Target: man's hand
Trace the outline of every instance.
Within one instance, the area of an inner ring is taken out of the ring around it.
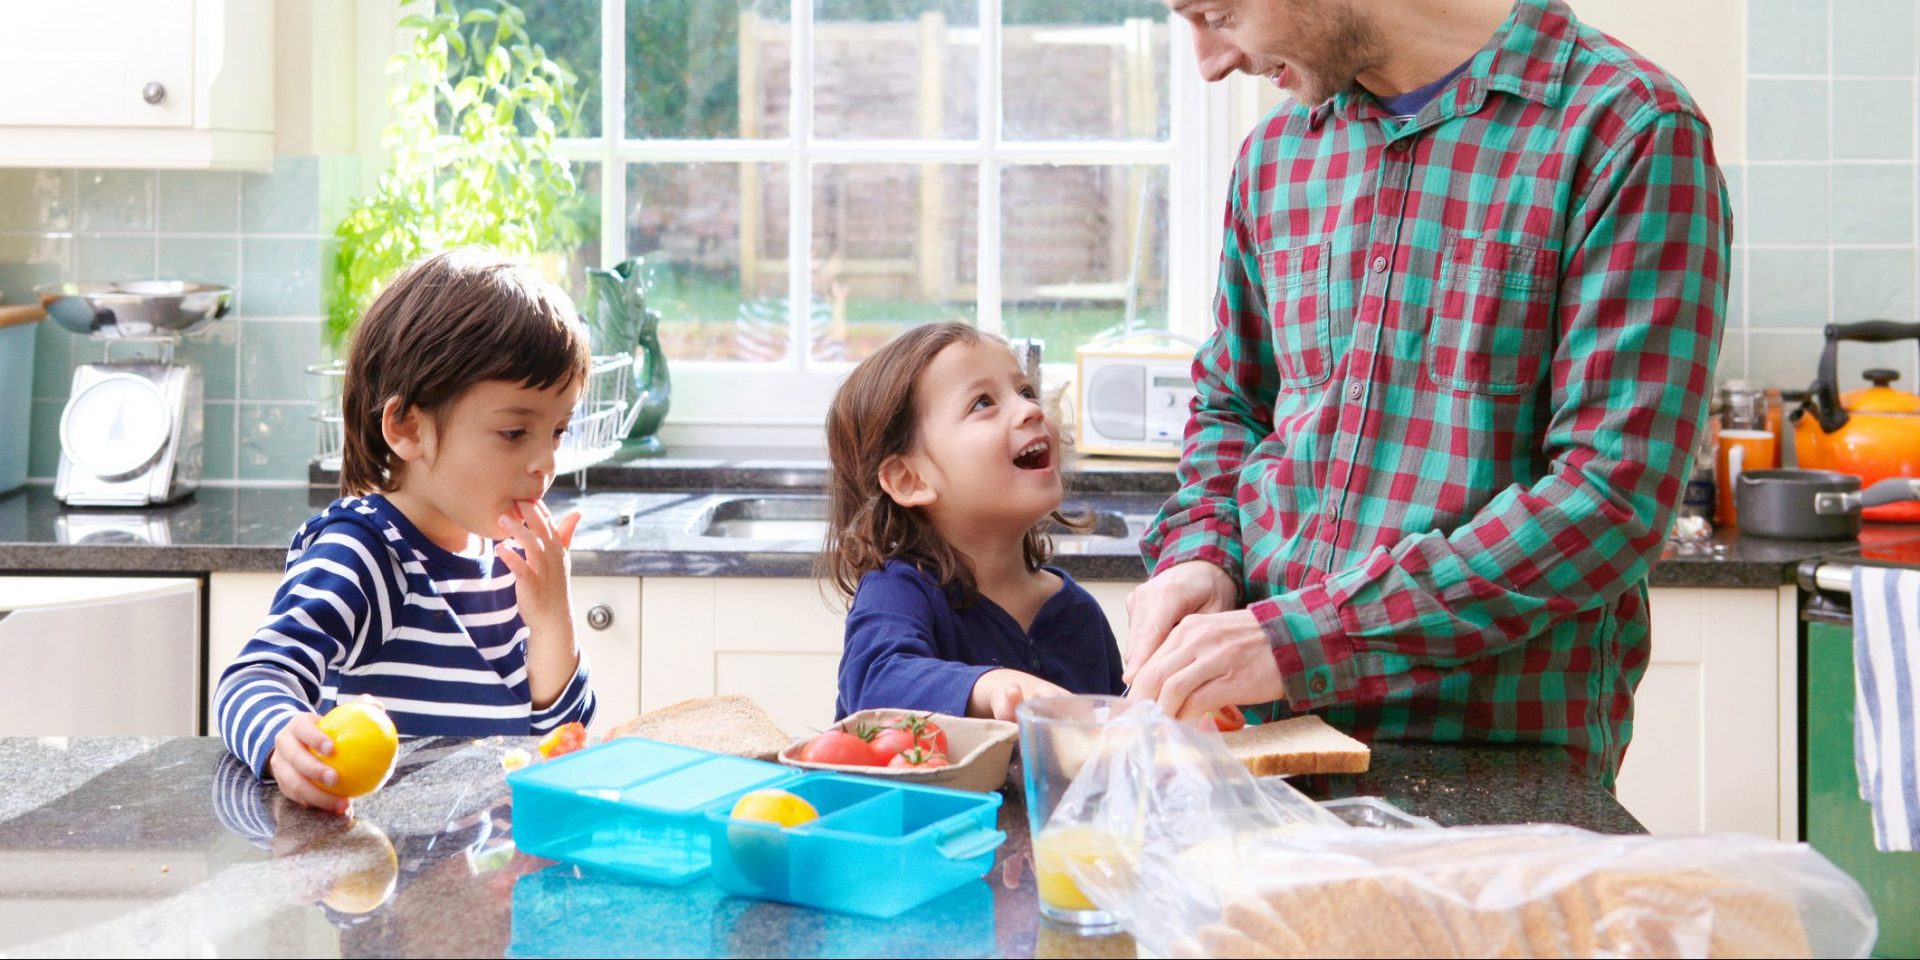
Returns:
[[[1048,681],[1021,671],[1005,668],[989,670],[978,678],[970,694],[968,708],[968,716],[1017,722],[1016,709],[1025,700],[1049,696],[1067,695],[1068,691]]]
[[[275,737],[275,747],[268,758],[268,769],[283,795],[299,804],[343,816],[349,811],[350,801],[322,790],[318,784],[336,783],[339,775],[311,751],[330,756],[333,749],[332,741],[319,729],[317,714],[301,713],[284,726]]]
[[[1174,565],[1133,590],[1127,596],[1126,603],[1129,625],[1124,682],[1137,684],[1140,668],[1149,661],[1177,624],[1190,614],[1233,611],[1238,598],[1238,585],[1224,569],[1204,561],[1190,561]]]
[[[1157,701],[1163,712],[1184,722],[1194,722],[1222,706],[1267,702],[1284,697],[1284,681],[1272,653],[1268,634],[1249,609],[1188,615],[1175,626],[1146,662],[1134,672],[1129,698]]]

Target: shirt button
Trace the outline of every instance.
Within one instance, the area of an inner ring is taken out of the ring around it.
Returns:
[[[1325,676],[1317,674],[1311,678],[1309,685],[1310,692],[1317,694],[1323,694],[1327,688],[1327,681]]]
[[[1356,401],[1360,399],[1363,388],[1361,383],[1356,381],[1350,383],[1347,391],[1347,395],[1350,400]]]
[[[1388,265],[1388,261],[1386,257],[1382,256],[1376,256],[1372,262],[1372,270],[1377,273],[1385,271]]]
[[[1411,148],[1411,140],[1402,139],[1394,141],[1389,144],[1389,149],[1394,152],[1399,153],[1407,153]]]
[[[1337,512],[1337,502],[1330,500],[1326,503],[1325,510],[1325,514],[1330,518],[1334,517]]]

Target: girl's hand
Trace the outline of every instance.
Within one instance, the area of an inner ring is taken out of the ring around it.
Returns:
[[[571,512],[557,522],[541,501],[516,501],[520,518],[498,517],[501,535],[512,543],[501,542],[495,551],[516,578],[516,600],[522,617],[537,638],[541,637],[543,626],[565,628],[570,634],[570,559],[568,551],[574,531],[581,518],[579,512]]]
[[[298,715],[281,729],[275,738],[275,747],[269,757],[268,768],[281,793],[294,802],[317,809],[341,815],[349,813],[350,800],[323,791],[318,784],[334,784],[338,774],[313,754],[331,755],[333,743],[318,727],[318,715],[310,712]]]
[[[1017,722],[1016,711],[1019,705],[1026,700],[1049,696],[1069,695],[1069,691],[1041,678],[1021,671],[1002,668],[988,671],[977,680],[969,697],[968,716]]]

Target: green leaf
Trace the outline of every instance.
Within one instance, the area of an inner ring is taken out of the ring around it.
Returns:
[[[465,13],[461,18],[460,22],[462,26],[478,23],[490,23],[495,21],[497,17],[495,12],[488,10],[477,9]]]

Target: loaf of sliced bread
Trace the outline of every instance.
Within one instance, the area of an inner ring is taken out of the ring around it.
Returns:
[[[1256,777],[1301,774],[1345,774],[1366,772],[1370,761],[1370,751],[1367,745],[1337,730],[1316,715],[1304,715],[1270,723],[1251,725],[1222,735],[1231,753]]]
[[[789,744],[790,739],[752,698],[736,694],[688,700],[639,715],[616,726],[607,733],[605,739],[633,736],[699,749],[771,761]]]

